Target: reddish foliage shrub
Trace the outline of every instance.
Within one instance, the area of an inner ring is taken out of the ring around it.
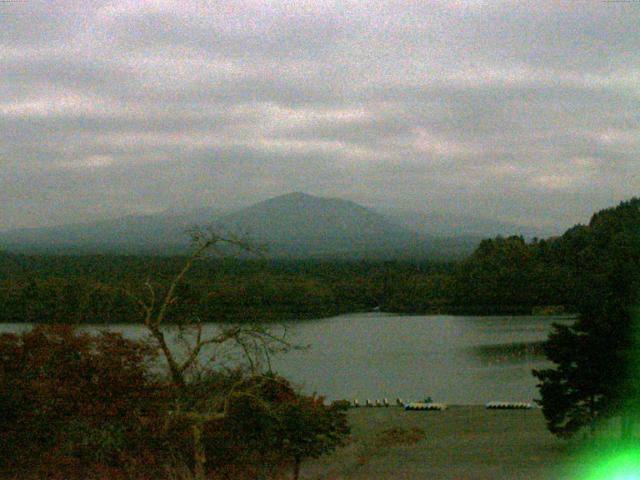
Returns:
[[[337,402],[329,406],[325,405],[322,397],[300,395],[285,378],[274,376],[247,378],[241,385],[237,385],[237,394],[230,396],[232,402],[225,418],[206,425],[205,440],[210,468],[223,478],[232,478],[244,471],[244,478],[271,478],[286,468],[292,467],[296,473],[305,458],[316,458],[333,450],[344,443],[350,432],[346,416],[347,405]]]
[[[193,469],[194,445],[192,430],[195,416],[203,420],[202,439],[206,455],[206,469],[211,478],[276,478],[291,467],[298,473],[301,461],[331,451],[344,442],[349,432],[345,414],[346,406],[341,404],[325,405],[322,398],[301,395],[284,379],[275,375],[244,377],[241,371],[209,373],[180,389],[150,375],[149,363],[155,359],[157,350],[144,343],[128,340],[115,333],[87,334],[68,326],[40,326],[22,334],[0,334],[0,476],[21,478],[146,480],[164,478],[168,469],[183,467]]]
[[[0,464],[3,469],[38,470],[41,475],[53,478],[57,475],[65,478],[86,477],[86,471],[109,470],[138,465],[140,458],[145,458],[147,470],[159,463],[157,443],[161,442],[158,427],[166,410],[165,394],[161,385],[148,375],[147,363],[155,357],[155,350],[142,343],[124,339],[120,334],[108,333],[93,335],[78,332],[71,326],[41,326],[20,335],[0,334],[0,409],[3,413],[0,431]]]

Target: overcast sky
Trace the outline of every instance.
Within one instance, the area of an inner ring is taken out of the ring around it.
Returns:
[[[559,0],[334,2],[291,0],[287,2],[155,0],[104,1],[3,0],[0,11],[0,229],[55,224],[135,213],[147,213],[204,206],[234,207],[292,191],[347,198],[369,206],[462,213],[520,223],[559,228],[587,221],[591,212],[640,193],[640,1]]]

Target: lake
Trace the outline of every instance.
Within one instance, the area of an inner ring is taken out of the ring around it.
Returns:
[[[309,345],[308,349],[291,351],[273,358],[273,368],[309,393],[316,392],[330,399],[359,399],[362,405],[366,399],[399,398],[406,400],[421,400],[427,397],[451,404],[482,404],[493,400],[516,401],[531,401],[538,396],[535,379],[531,374],[532,369],[547,366],[539,347],[546,338],[553,322],[567,322],[571,317],[531,316],[497,316],[475,317],[434,315],[430,316],[408,316],[373,312],[343,315],[331,318],[284,324],[289,340],[299,345]],[[136,325],[114,325],[111,329],[122,332],[128,337],[139,338],[145,334],[144,328]],[[0,331],[18,331],[31,326],[21,324],[0,324]]]

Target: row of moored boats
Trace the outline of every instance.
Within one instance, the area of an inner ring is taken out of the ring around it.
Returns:
[[[403,402],[401,398],[397,398],[394,405],[402,407],[406,410],[434,410],[441,411],[447,409],[447,404],[428,401],[422,402]],[[485,404],[485,409],[498,409],[502,410],[511,409],[531,409],[533,404],[526,402],[509,402],[493,401]],[[386,397],[382,401],[378,400],[373,401],[368,398],[365,402],[364,407],[387,407],[392,406]],[[355,408],[359,408],[361,406],[358,400],[354,399],[351,405]]]

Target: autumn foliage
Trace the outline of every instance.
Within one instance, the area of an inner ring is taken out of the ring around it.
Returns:
[[[23,334],[4,334],[0,336],[0,409],[3,413],[0,434],[0,465],[6,470],[38,471],[42,475],[70,478],[84,475],[85,470],[108,472],[112,468],[119,470],[131,468],[148,470],[153,467],[157,452],[151,439],[157,437],[158,416],[163,414],[164,395],[161,384],[148,375],[147,363],[155,357],[155,351],[146,345],[124,339],[120,334],[104,333],[94,336],[76,331],[70,326],[37,327]]]
[[[147,343],[125,339],[119,334],[106,332],[93,335],[67,326],[40,326],[23,334],[0,334],[0,475],[5,478],[98,479],[168,479],[180,466],[189,473],[193,458],[190,422],[182,413],[200,409],[207,403],[221,409],[220,399],[228,399],[227,413],[205,423],[202,436],[207,455],[206,478],[276,478],[284,472],[298,471],[301,460],[333,450],[346,439],[348,432],[344,405],[325,406],[321,398],[301,395],[283,378],[273,375],[247,375],[240,370],[211,372],[179,391],[167,378],[152,374],[157,351]]]

